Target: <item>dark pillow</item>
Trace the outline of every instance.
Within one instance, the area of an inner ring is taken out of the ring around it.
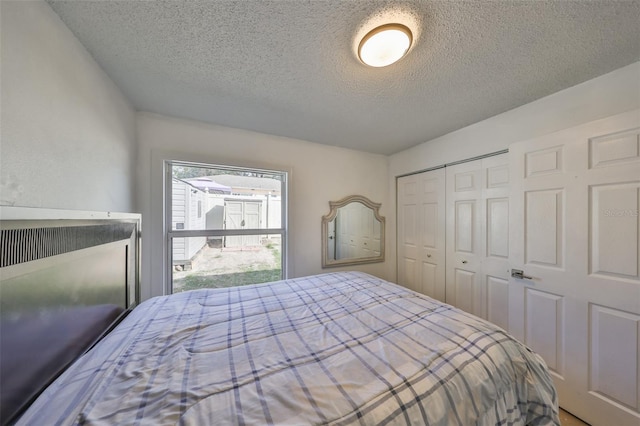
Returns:
[[[15,318],[3,318],[0,322],[0,423],[4,425],[12,421],[57,377],[78,357],[88,349],[110,326],[125,310],[117,305],[97,305],[31,313],[28,317],[24,314]]]

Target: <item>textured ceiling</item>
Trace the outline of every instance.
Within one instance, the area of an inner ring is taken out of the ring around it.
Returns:
[[[376,153],[391,154],[640,60],[640,1],[528,1],[524,0],[482,1],[243,0],[231,1],[49,1],[50,5],[126,95],[137,109]],[[360,36],[376,25],[388,21],[402,21],[414,31],[415,42],[406,59],[385,68],[370,68],[360,63],[354,53]]]

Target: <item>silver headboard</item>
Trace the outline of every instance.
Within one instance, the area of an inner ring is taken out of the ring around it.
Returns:
[[[0,315],[18,315],[22,312],[54,308],[114,304],[126,309],[134,307],[139,302],[140,214],[73,211],[0,206]]]

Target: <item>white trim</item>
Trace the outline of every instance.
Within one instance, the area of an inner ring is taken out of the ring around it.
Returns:
[[[32,207],[10,206],[4,206],[0,205],[0,220],[58,220],[102,220],[125,219],[141,219],[141,215],[136,213],[108,212],[90,211],[54,209]]]
[[[165,198],[166,189],[171,186],[171,176],[167,165],[173,163],[189,163],[197,167],[216,167],[234,169],[250,169],[283,175],[281,199],[282,206],[281,213],[281,222],[284,227],[277,229],[261,229],[256,232],[252,230],[246,230],[254,234],[282,234],[281,251],[281,264],[283,280],[289,276],[288,259],[290,255],[288,251],[288,199],[290,180],[292,173],[291,168],[249,162],[227,161],[223,158],[204,157],[199,154],[160,150],[151,150],[151,161],[150,226],[148,242],[150,246],[151,286],[156,287],[150,289],[152,295],[157,295],[160,285],[162,294],[171,294],[169,277],[172,273],[172,261],[168,243],[170,238],[186,235],[176,235],[176,232],[189,232],[189,230],[171,230],[171,217],[167,217],[167,203],[171,202],[170,196]],[[159,268],[157,264],[161,258],[163,262]]]

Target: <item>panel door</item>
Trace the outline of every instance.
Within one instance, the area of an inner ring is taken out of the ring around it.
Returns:
[[[419,270],[421,261],[420,256],[418,235],[420,222],[419,215],[419,179],[417,174],[403,177],[397,179],[397,277],[398,283],[416,292],[421,285],[421,275]]]
[[[483,218],[481,202],[482,192],[482,166],[481,159],[452,166],[446,168],[446,213],[447,217],[446,230],[446,302],[475,315],[481,315],[481,296],[482,242],[481,226]]]
[[[238,200],[240,201],[225,201],[225,225],[226,229],[260,229],[261,207],[261,202],[255,202]],[[256,235],[246,235],[242,236],[229,236],[225,237],[225,247],[233,247],[256,246],[260,245],[260,236]]]
[[[528,279],[510,278],[510,331],[542,356],[550,368],[560,395],[560,406],[593,425],[639,425],[640,421],[640,246],[638,209],[640,201],[640,112],[637,110],[510,146],[512,180],[510,253],[514,268],[523,269]]]
[[[490,321],[499,326],[508,329],[508,312],[509,228],[508,223],[509,201],[509,165],[507,153],[453,166],[447,168],[447,302]]]
[[[225,201],[225,229],[242,229],[242,223],[244,215],[244,205],[242,201]],[[243,245],[242,236],[227,236],[225,239],[225,247],[239,247]]]
[[[356,203],[359,207],[358,211],[359,241],[359,249],[361,257],[371,257],[375,255],[373,252],[374,246],[373,236],[374,228],[373,221],[374,223],[374,218],[372,210],[360,203]]]
[[[336,227],[336,231],[338,235],[338,242],[336,246],[336,259],[340,259],[349,258],[350,248],[349,250],[350,234],[348,233],[349,225],[349,218],[347,214],[343,212],[343,209],[339,209],[335,219]]]
[[[261,228],[261,214],[262,202],[244,201],[244,215],[243,217],[244,223],[243,229],[257,229]],[[246,235],[242,237],[243,246],[260,246],[260,235]]]
[[[445,169],[438,169],[422,173],[399,178],[397,182],[398,203],[397,254],[398,282],[402,285],[441,301],[445,301],[445,193]]]
[[[359,229],[360,225],[359,220],[359,203],[351,203],[347,206],[339,209],[336,218],[336,226],[338,234],[337,255],[337,259],[357,258],[362,255],[359,252]]]
[[[482,299],[480,316],[505,329],[509,330],[509,299],[508,295],[509,289],[508,281],[509,277],[509,202],[510,186],[509,157],[507,153],[496,156],[482,159],[482,180],[483,186],[481,204],[483,215],[481,233],[484,239],[482,247],[481,301]]]

